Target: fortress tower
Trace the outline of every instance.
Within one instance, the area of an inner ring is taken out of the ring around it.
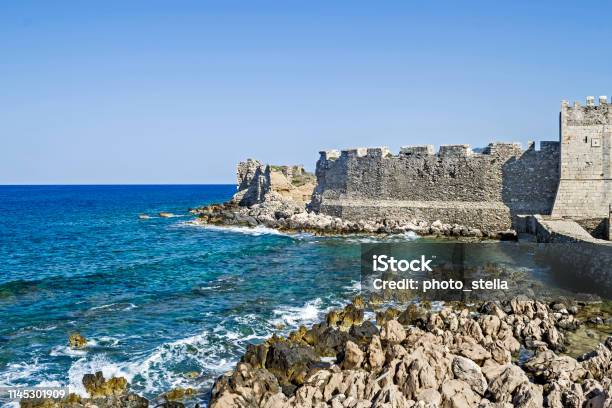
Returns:
[[[567,101],[562,101],[560,116],[560,148],[561,152],[560,167],[560,181],[552,213],[553,217],[567,217],[576,219],[597,218],[609,217],[609,208],[612,198],[612,104],[608,104],[606,97],[599,97],[599,105],[595,105],[595,97],[587,97],[586,107],[576,103],[570,107]]]

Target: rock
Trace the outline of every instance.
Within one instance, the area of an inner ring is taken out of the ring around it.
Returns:
[[[69,336],[68,342],[70,347],[74,349],[79,349],[84,348],[87,344],[87,339],[79,333],[74,333]]]
[[[102,372],[99,371],[94,374],[85,374],[82,379],[82,382],[86,390],[92,398],[114,396],[122,395],[127,393],[128,387],[127,380],[123,377],[113,377],[106,381]]]
[[[611,342],[612,336],[606,340],[606,343],[600,343],[597,349],[591,352],[584,354],[578,358],[582,367],[588,371],[595,379],[600,380],[606,378],[612,378],[612,351],[604,344],[610,344]]]
[[[568,356],[557,356],[552,350],[546,350],[536,354],[524,364],[524,368],[529,372],[537,379],[544,382],[549,382],[566,377],[573,381],[579,381],[587,374],[578,361]]]
[[[512,401],[514,407],[521,408],[538,408],[543,407],[543,393],[542,386],[534,384],[528,382],[520,384],[516,389]]]
[[[463,408],[476,407],[481,399],[472,389],[468,384],[460,380],[455,379],[445,382],[442,386],[441,390],[442,402],[442,408]]]
[[[385,362],[385,356],[380,340],[379,336],[373,336],[370,344],[368,347],[368,361],[371,368],[374,372],[378,372],[383,366]]]
[[[264,406],[269,401],[282,401],[284,396],[279,396],[281,389],[277,380],[268,370],[253,368],[247,363],[239,363],[234,372],[227,373],[220,377],[215,383],[211,392],[211,401],[210,408],[227,408],[239,406]]]
[[[379,331],[375,324],[370,321],[365,321],[360,325],[354,325],[350,328],[349,333],[355,340],[358,344],[363,345],[368,344],[373,337],[379,334]]]
[[[488,359],[492,357],[490,352],[480,345],[475,343],[463,343],[459,350],[459,354],[475,362],[480,365],[484,362],[484,360]]]
[[[467,358],[459,356],[456,356],[452,362],[452,370],[456,378],[468,384],[474,391],[480,395],[484,395],[487,388],[487,382],[479,366],[473,361]]]
[[[169,212],[160,212],[159,211],[158,216],[164,218],[169,218],[174,217],[174,214]]]
[[[196,391],[192,388],[187,388],[177,387],[163,394],[164,398],[169,401],[178,401],[182,400],[186,398],[190,398],[196,395]]]
[[[442,400],[442,396],[438,390],[433,388],[427,388],[419,391],[415,397],[417,401],[421,401],[430,406],[436,407],[440,406]]]
[[[360,350],[359,346],[351,341],[347,341],[344,354],[344,359],[342,365],[343,369],[355,369],[360,367],[364,359],[364,353]]]
[[[319,359],[311,347],[288,343],[280,341],[270,345],[266,358],[265,366],[268,371],[275,375],[281,385],[292,383],[298,385],[302,384],[304,379],[310,368],[315,363],[319,361]]]
[[[512,399],[512,395],[519,385],[529,382],[528,378],[522,370],[518,366],[512,365],[508,365],[500,375],[489,384],[489,391],[496,402],[510,402]]]
[[[396,320],[391,320],[386,322],[381,332],[381,339],[387,341],[391,343],[401,343],[406,337],[406,333],[404,329],[400,323]]]

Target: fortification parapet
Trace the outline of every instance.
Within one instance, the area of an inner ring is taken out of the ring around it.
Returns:
[[[400,155],[410,156],[412,155],[431,156],[435,154],[434,145],[410,145],[408,146],[402,146],[400,150]]]
[[[551,153],[558,154],[560,149],[560,143],[557,141],[541,141],[540,144],[540,151],[544,153]]]
[[[483,150],[483,154],[495,155],[507,157],[515,156],[519,155],[523,153],[522,145],[519,143],[497,142],[492,142]]]
[[[439,155],[442,157],[468,157],[473,155],[473,152],[469,144],[459,144],[457,145],[441,145],[439,151]]]
[[[387,157],[391,155],[390,151],[387,147],[383,146],[384,147],[379,147],[367,148],[367,156],[376,158],[377,157]]]
[[[570,126],[582,126],[601,125],[612,124],[612,109],[611,109],[606,96],[601,96],[598,98],[599,104],[595,105],[595,96],[590,96],[586,98],[586,105],[582,106],[578,101],[574,102],[573,107],[569,105],[568,101],[562,101],[561,108],[561,125]]]
[[[333,149],[331,150],[321,151],[319,152],[321,160],[335,160],[339,158],[340,156],[340,151],[338,150]]]
[[[346,158],[363,157],[367,155],[368,148],[353,148],[351,149],[345,149],[341,151],[341,156],[342,158]]]

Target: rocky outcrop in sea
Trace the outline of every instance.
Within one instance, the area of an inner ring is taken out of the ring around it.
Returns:
[[[221,204],[214,204],[190,210],[197,217],[194,223],[204,225],[208,224],[217,225],[255,227],[260,226],[291,232],[308,232],[318,234],[399,234],[411,232],[424,236],[438,236],[507,239],[515,239],[517,234],[513,231],[494,231],[484,232],[479,229],[455,224],[447,224],[437,220],[430,223],[424,220],[413,219],[399,220],[367,220],[351,221],[311,211],[304,206],[283,198],[272,192],[266,195],[265,200],[249,207],[239,205],[232,201]]]

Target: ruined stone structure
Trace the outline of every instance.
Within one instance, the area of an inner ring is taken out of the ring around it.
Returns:
[[[286,166],[266,165],[256,160],[250,159],[239,163],[237,167],[237,191],[232,200],[238,204],[244,206],[250,206],[262,202],[272,194],[276,194],[279,198],[287,199],[304,204],[310,200],[314,188],[315,178],[311,173],[306,172],[302,166]]]
[[[403,147],[398,154],[393,154],[386,148],[359,148],[340,151],[322,151],[316,168],[317,184],[311,204],[312,210],[350,220],[397,219],[421,219],[431,222],[435,220],[480,228],[484,231],[511,229],[518,214],[540,214],[561,217],[603,219],[608,217],[608,209],[612,199],[611,163],[612,139],[612,110],[603,98],[595,106],[593,97],[589,97],[585,108],[577,104],[570,108],[564,101],[560,117],[560,142],[543,141],[537,151],[533,142],[524,151],[519,144],[505,143],[492,143],[480,152],[475,152],[467,145],[442,145],[436,155],[432,145]]]
[[[606,97],[599,97],[599,105],[595,105],[595,97],[588,97],[586,107],[576,103],[571,108],[566,100],[562,102],[560,118],[561,166],[560,183],[552,215],[561,217],[602,219],[608,216],[609,204],[612,200],[612,108],[607,102]]]

